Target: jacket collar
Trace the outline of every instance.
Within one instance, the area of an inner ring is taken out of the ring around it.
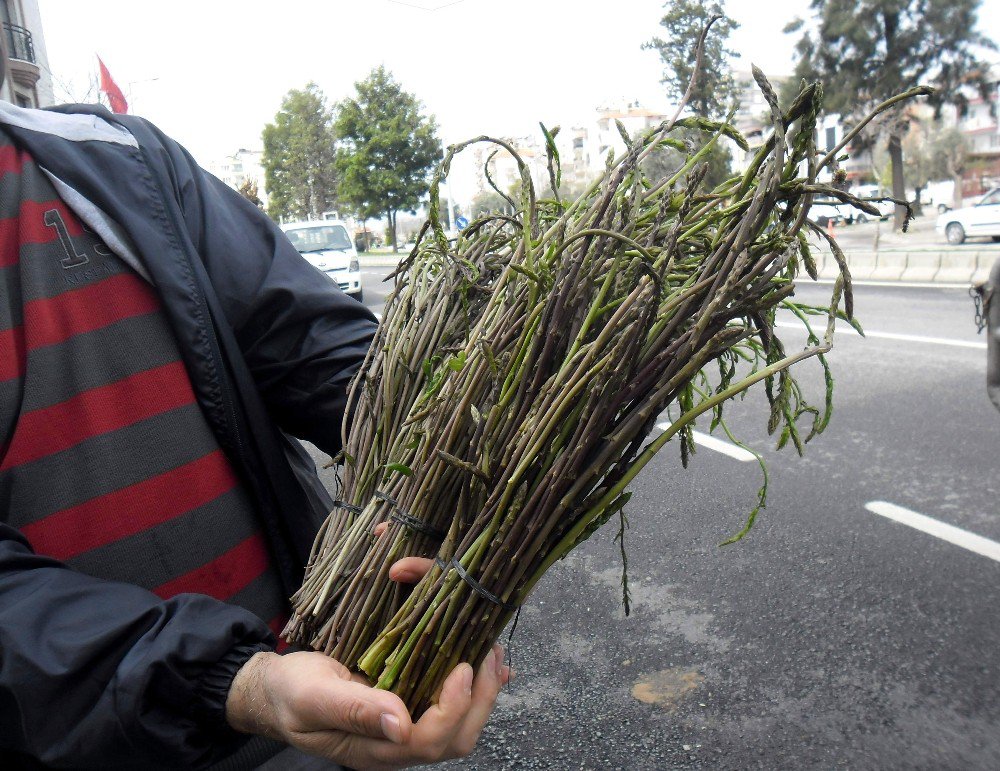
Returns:
[[[83,113],[79,112],[69,113],[20,107],[0,100],[0,124],[59,137],[73,142],[94,141],[108,142],[138,148],[138,143],[134,136],[122,125],[106,120],[100,113],[103,109]]]

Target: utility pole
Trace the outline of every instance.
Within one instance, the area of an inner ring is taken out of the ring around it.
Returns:
[[[138,114],[135,105],[135,98],[133,92],[133,86],[137,84],[144,84],[154,82],[159,80],[159,76],[151,78],[127,82],[127,86],[129,110],[132,115]]]

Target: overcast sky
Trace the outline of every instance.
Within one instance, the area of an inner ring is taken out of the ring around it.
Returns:
[[[445,144],[484,133],[514,135],[535,132],[538,121],[568,124],[589,115],[599,103],[637,99],[650,108],[666,110],[658,54],[639,47],[661,30],[662,1],[636,0],[588,3],[575,0],[363,0],[354,2],[307,0],[174,0],[168,3],[147,3],[135,0],[40,0],[45,37],[58,99],[86,96],[99,54],[137,111],[187,146],[202,164],[243,147],[259,148],[261,128],[275,116],[285,92],[314,80],[333,102],[345,97],[372,68],[383,63],[437,118]],[[808,15],[808,0],[727,0],[726,12],[741,25],[730,41],[731,47],[769,73],[788,74],[794,38],[781,33],[784,25],[796,15]],[[985,0],[979,27],[1000,39],[1000,0]]]

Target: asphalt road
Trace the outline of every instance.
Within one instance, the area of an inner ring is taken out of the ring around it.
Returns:
[[[760,393],[728,407],[729,424],[741,439],[764,455],[770,470],[769,502],[748,537],[724,549],[717,544],[740,529],[762,479],[758,466],[702,446],[687,471],[682,469],[673,442],[639,475],[627,514],[632,614],[626,619],[621,608],[621,567],[609,526],[551,570],[524,607],[511,648],[518,679],[506,690],[474,756],[449,765],[455,769],[873,768],[1000,769],[1000,554],[960,533],[957,545],[867,509],[874,501],[892,504],[997,542],[1000,537],[1000,416],[985,399],[983,339],[974,333],[971,302],[963,290],[858,286],[856,308],[870,338],[840,333],[830,359],[837,379],[832,425],[797,458],[793,450],[773,451]],[[822,399],[822,376],[815,362],[804,362],[798,374],[808,395]],[[383,296],[374,280],[385,270],[366,270],[366,303],[380,311]],[[824,305],[830,285],[801,288],[798,300]],[[780,328],[789,350],[805,344],[802,332]]]

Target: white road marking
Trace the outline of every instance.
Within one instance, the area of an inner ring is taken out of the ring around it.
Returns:
[[[865,336],[869,338],[876,338],[900,341],[944,345],[969,348],[985,351],[988,345],[984,342],[959,340],[955,339],[881,332],[865,330]],[[785,321],[777,321],[774,326],[782,328],[796,328],[805,330],[801,322]],[[838,322],[837,332],[859,336],[858,332],[844,322]],[[816,317],[817,323],[814,327],[814,331],[819,335],[825,328],[826,322],[820,317]]]
[[[755,461],[756,457],[748,451],[731,443],[698,431],[693,431],[693,436],[697,445],[716,451],[742,462]],[[655,426],[662,431],[670,427],[670,423],[660,423]]]
[[[866,504],[865,508],[871,512],[916,529],[983,556],[1000,562],[1000,543],[888,502],[882,501],[874,501]]]

